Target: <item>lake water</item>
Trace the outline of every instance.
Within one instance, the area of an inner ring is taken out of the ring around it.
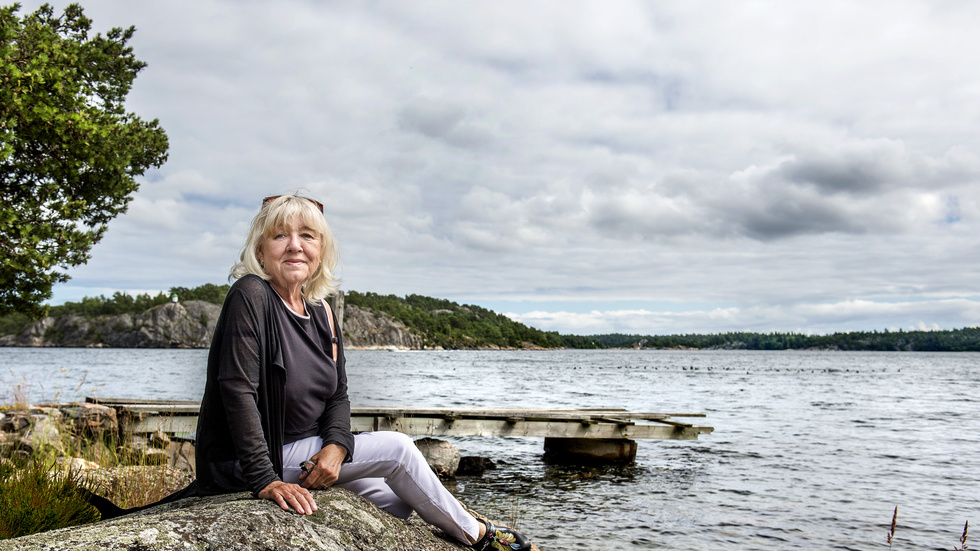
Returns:
[[[716,428],[696,441],[640,440],[635,466],[594,469],[552,466],[542,461],[542,438],[453,438],[464,455],[483,455],[499,462],[499,468],[479,477],[461,477],[449,485],[462,500],[477,509],[517,521],[542,549],[673,549],[886,549],[885,537],[896,505],[900,509],[893,549],[953,549],[967,521],[980,521],[980,353],[891,353],[613,350],[609,351],[348,351],[351,398],[355,405],[574,407],[623,407],[636,411],[704,412],[708,418],[696,421]],[[179,399],[201,399],[206,350],[52,349],[0,349],[0,400],[67,401],[85,396]]]

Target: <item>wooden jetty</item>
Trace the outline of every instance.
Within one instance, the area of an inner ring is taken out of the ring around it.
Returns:
[[[713,427],[696,425],[679,421],[675,418],[704,418],[703,413],[670,413],[632,412],[616,408],[548,409],[351,406],[352,432],[381,431],[397,431],[413,436],[443,437],[447,436],[520,437],[543,437],[546,455],[557,460],[593,460],[630,463],[635,459],[638,439],[697,440],[699,435],[713,432]],[[116,409],[122,430],[134,434],[148,434],[160,431],[173,435],[191,438],[195,432],[200,403],[195,401],[140,400],[120,398],[86,398],[87,402],[102,404]]]

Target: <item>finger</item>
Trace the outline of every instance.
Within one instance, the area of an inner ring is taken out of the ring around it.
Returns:
[[[314,498],[306,489],[294,485],[291,489],[293,490],[291,495],[299,506],[294,508],[302,514],[311,514],[318,509],[317,508]]]
[[[295,493],[291,493],[286,496],[287,502],[300,514],[312,514],[313,510],[308,501],[302,494]]]

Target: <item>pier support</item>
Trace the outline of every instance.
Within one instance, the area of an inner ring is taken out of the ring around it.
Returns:
[[[545,460],[557,463],[594,463],[631,464],[635,462],[637,447],[637,441],[629,439],[562,438],[547,437],[544,442]]]

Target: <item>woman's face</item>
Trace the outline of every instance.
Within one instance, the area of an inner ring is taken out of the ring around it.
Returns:
[[[257,254],[258,259],[263,263],[273,285],[286,290],[300,287],[310,279],[320,264],[320,252],[321,242],[319,234],[314,230],[302,224],[302,220],[292,219],[285,227],[279,228],[264,239]]]

